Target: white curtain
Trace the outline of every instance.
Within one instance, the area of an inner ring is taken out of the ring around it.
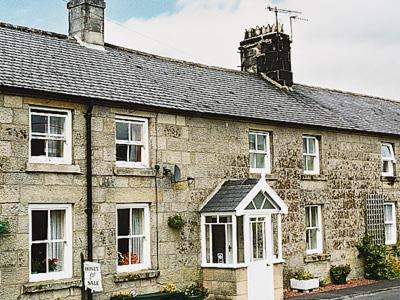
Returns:
[[[64,253],[64,249],[65,241],[59,242],[50,242],[49,245],[48,260],[49,272],[62,271],[63,267]],[[64,223],[65,211],[61,210],[51,210],[50,213],[50,241],[59,240],[64,240]]]
[[[132,209],[131,228],[131,233],[134,237],[131,238],[131,264],[140,263],[144,262],[143,261],[142,257],[143,249],[143,243],[144,237],[141,235],[144,235],[144,230],[143,226],[144,222],[144,209]]]

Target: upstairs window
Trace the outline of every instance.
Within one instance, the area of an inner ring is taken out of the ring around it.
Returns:
[[[67,110],[52,109],[44,108],[30,108],[30,152],[29,161],[35,163],[72,164],[71,149],[72,142],[71,139],[71,112]]]
[[[116,160],[117,166],[139,168],[145,168],[149,166],[148,151],[148,119],[139,118],[117,117],[116,120]]]
[[[71,210],[71,205],[29,205],[30,231],[30,249],[29,253],[30,257],[30,281],[37,281],[59,279],[72,277],[72,233]]]
[[[322,245],[322,227],[321,206],[319,205],[314,205],[310,206],[306,206],[305,209],[306,243],[306,253],[309,254],[322,253],[323,248]]]
[[[255,173],[265,173],[270,174],[270,152],[269,133],[255,132],[250,131],[249,134],[249,142],[250,164],[250,172]]]
[[[389,177],[394,175],[395,158],[394,153],[393,145],[389,143],[382,143],[381,145],[381,149],[382,169],[382,176]]]
[[[320,170],[319,151],[319,142],[317,138],[316,137],[308,136],[303,136],[303,168],[304,174],[314,175],[319,174]]]
[[[134,205],[119,205],[117,208],[117,252],[118,256],[117,261],[117,272],[125,272],[136,271],[141,269],[150,268],[150,254],[149,231],[150,226],[149,209],[147,204],[138,204]]]
[[[396,223],[395,204],[393,203],[385,203],[384,206],[384,214],[385,234],[385,244],[389,245],[398,243],[397,242],[397,234]]]

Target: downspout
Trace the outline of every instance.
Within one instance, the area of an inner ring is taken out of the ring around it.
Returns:
[[[87,217],[87,261],[93,261],[93,204],[92,181],[92,119],[93,101],[88,106],[85,114],[86,124],[86,177],[87,199],[86,211]],[[89,288],[87,291],[87,298],[88,300],[92,299],[92,293]]]
[[[156,114],[155,123],[155,131],[156,139],[155,143],[156,153],[155,158],[156,156],[156,163],[154,180],[155,184],[155,190],[156,210],[156,269],[159,270],[159,219],[158,221],[159,215],[159,203],[158,194],[158,183],[157,179],[158,173],[160,168],[158,164],[158,113]]]

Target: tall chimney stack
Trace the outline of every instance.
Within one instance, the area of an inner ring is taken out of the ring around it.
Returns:
[[[283,25],[273,26],[268,25],[266,26],[253,28],[249,30],[246,30],[244,39],[240,44],[239,48],[241,55],[241,67],[242,71],[257,73],[262,73],[271,79],[283,86],[291,87],[293,84],[293,76],[291,68],[291,41],[289,36],[283,33]]]
[[[69,12],[69,37],[74,38],[85,43],[98,46],[104,46],[104,12],[106,5],[104,0],[70,0],[67,5]]]

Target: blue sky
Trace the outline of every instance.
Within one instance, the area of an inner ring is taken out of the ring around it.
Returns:
[[[0,0],[0,21],[15,24],[58,32],[66,34],[67,28],[66,24],[67,20],[67,15],[66,2],[63,0]],[[111,19],[120,22],[124,22],[131,18],[140,18],[147,19],[158,16],[163,13],[171,13],[177,10],[176,0],[107,0],[106,16]]]

